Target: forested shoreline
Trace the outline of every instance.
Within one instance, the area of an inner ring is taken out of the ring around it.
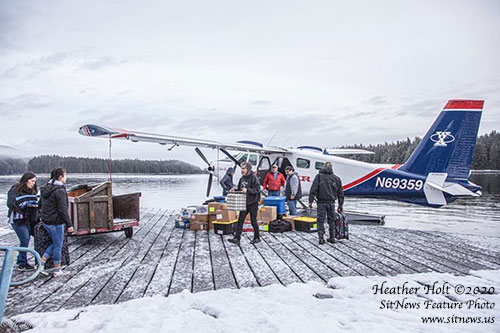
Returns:
[[[55,155],[44,155],[32,158],[28,161],[10,158],[6,159],[0,159],[0,175],[21,174],[27,171],[31,171],[35,173],[50,173],[53,168],[58,167],[63,167],[70,173],[105,173],[109,172],[109,160],[97,158],[67,157],[63,157]],[[199,174],[204,172],[200,168],[191,164],[182,161],[174,160],[151,160],[125,159],[123,160],[114,160],[111,162],[112,172],[119,173],[154,174],[162,175],[191,174]]]
[[[60,166],[65,168],[72,173],[105,173],[109,172],[107,159],[74,157],[63,157],[55,155],[43,155],[26,160],[15,158],[0,157],[0,175],[21,174],[28,170],[37,173],[48,173],[55,167]],[[202,169],[188,163],[176,160],[166,160],[162,161],[152,160],[125,159],[112,161],[112,172],[118,173],[163,174],[195,174],[204,173]],[[366,149],[375,153],[371,155],[355,155],[350,158],[372,163],[405,163],[422,138],[417,138],[393,142],[373,145],[366,145],[360,144],[341,147],[346,148]],[[472,170],[500,170],[500,133],[495,131],[479,136],[476,145],[472,165]]]

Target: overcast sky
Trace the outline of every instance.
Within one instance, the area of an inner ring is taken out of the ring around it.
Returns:
[[[305,144],[329,147],[358,143],[377,143],[423,135],[448,99],[463,98],[486,99],[480,134],[500,128],[500,0],[367,1],[143,1],[0,1],[0,145],[12,146],[25,155],[54,154],[107,157],[107,141],[80,136],[77,131],[82,124],[91,123],[163,134],[180,135],[225,141],[248,139],[267,143],[275,135],[271,144],[289,146]],[[112,152],[115,158],[183,159],[201,165],[192,148],[182,147],[168,153],[164,146],[115,141]],[[207,151],[208,158],[215,158],[215,153]]]

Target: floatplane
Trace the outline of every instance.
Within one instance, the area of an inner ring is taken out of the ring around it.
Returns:
[[[170,150],[178,146],[192,146],[206,164],[210,176],[206,194],[209,197],[214,174],[222,176],[230,166],[239,166],[243,162],[250,162],[257,167],[257,174],[261,182],[274,163],[282,174],[287,166],[292,166],[298,173],[302,183],[303,194],[308,194],[314,177],[327,161],[332,162],[334,171],[342,179],[345,196],[358,196],[382,198],[413,203],[433,207],[442,207],[460,197],[476,197],[481,195],[481,187],[469,181],[470,169],[484,102],[480,100],[449,100],[405,164],[371,164],[347,158],[342,155],[369,154],[367,150],[351,149],[333,149],[310,146],[301,146],[293,148],[266,146],[258,142],[245,140],[231,143],[167,135],[161,135],[88,124],[80,127],[78,132],[84,136],[154,143],[162,145],[171,145]],[[207,148],[222,152],[228,158],[210,162],[199,148]],[[229,151],[236,152],[233,156]]]

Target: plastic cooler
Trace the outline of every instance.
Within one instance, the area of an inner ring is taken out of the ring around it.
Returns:
[[[268,206],[273,206],[277,207],[277,214],[285,214],[286,210],[285,205],[286,197],[282,196],[269,196],[264,198],[265,205]]]

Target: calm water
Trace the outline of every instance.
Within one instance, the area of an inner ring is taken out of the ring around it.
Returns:
[[[365,212],[382,215],[386,215],[386,226],[424,230],[434,230],[500,237],[500,173],[489,174],[475,174],[471,176],[471,181],[483,187],[483,196],[478,198],[459,199],[450,205],[439,209],[434,209],[392,201],[346,197],[345,210]],[[146,207],[155,207],[179,209],[183,206],[202,203],[206,199],[205,194],[208,175],[166,176],[132,175],[113,175],[113,190],[115,194],[120,194],[134,192],[142,192],[141,206]],[[0,233],[9,228],[6,224],[6,194],[11,185],[17,181],[20,176],[0,176],[0,229]],[[104,174],[88,175],[70,174],[68,180],[68,188],[77,184],[88,184],[106,181],[108,176]],[[220,190],[219,186],[213,183],[212,194],[219,194]],[[48,177],[40,174],[40,183],[45,183]]]

